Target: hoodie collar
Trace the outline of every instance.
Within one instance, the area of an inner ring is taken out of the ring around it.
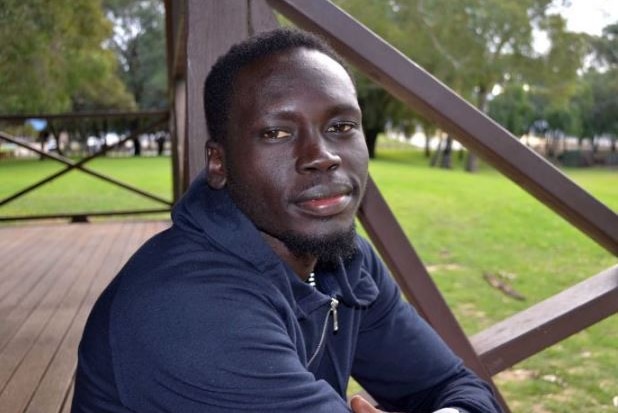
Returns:
[[[349,306],[366,306],[375,300],[378,293],[377,286],[368,272],[364,269],[361,248],[357,248],[357,252],[352,258],[329,269],[317,273],[323,286],[323,293],[304,283],[279,257],[265,241],[253,223],[235,205],[226,189],[214,190],[206,184],[206,172],[202,171],[191,184],[188,190],[174,207],[172,213],[172,218],[174,225],[198,239],[202,238],[252,267],[262,274],[269,277],[277,289],[286,296],[297,313],[301,317],[322,305],[332,297],[336,297]],[[357,237],[357,244],[363,242]]]

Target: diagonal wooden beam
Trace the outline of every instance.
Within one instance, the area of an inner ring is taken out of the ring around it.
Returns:
[[[321,34],[350,62],[400,100],[439,125],[513,181],[613,254],[618,256],[618,215],[577,185],[556,168],[523,144],[518,139],[383,40],[339,8],[326,0],[267,0],[270,5],[302,28]]]

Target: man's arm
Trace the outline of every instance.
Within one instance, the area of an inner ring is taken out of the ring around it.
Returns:
[[[403,301],[399,290],[381,262],[366,244],[366,270],[372,274],[380,291],[379,296],[367,312],[362,322],[352,374],[367,391],[385,408],[392,411],[431,412],[447,407],[458,408],[469,413],[492,413],[501,411],[488,385],[463,366],[461,361],[411,306]]]
[[[351,409],[355,413],[387,413],[378,409],[361,396],[356,395],[352,398],[350,402]],[[443,408],[439,410],[432,413],[468,413],[461,409],[449,408]]]

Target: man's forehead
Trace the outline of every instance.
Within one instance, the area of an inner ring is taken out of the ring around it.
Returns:
[[[238,80],[244,80],[250,82],[267,82],[274,78],[281,80],[308,77],[312,77],[316,79],[324,78],[330,76],[339,76],[352,82],[348,73],[341,64],[329,56],[320,51],[302,47],[287,50],[275,53],[256,60],[239,71]]]

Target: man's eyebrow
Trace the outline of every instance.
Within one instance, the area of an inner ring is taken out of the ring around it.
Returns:
[[[342,104],[337,104],[327,107],[326,110],[329,116],[331,116],[342,113],[360,115],[361,111],[360,107],[356,105],[345,103],[340,103]],[[282,107],[277,109],[270,111],[265,115],[268,117],[272,117],[294,119],[299,115],[299,111],[294,108]]]
[[[341,103],[343,104],[339,104],[329,107],[327,111],[331,114],[335,114],[344,112],[351,112],[355,114],[360,114],[361,110],[359,106],[345,103]]]

